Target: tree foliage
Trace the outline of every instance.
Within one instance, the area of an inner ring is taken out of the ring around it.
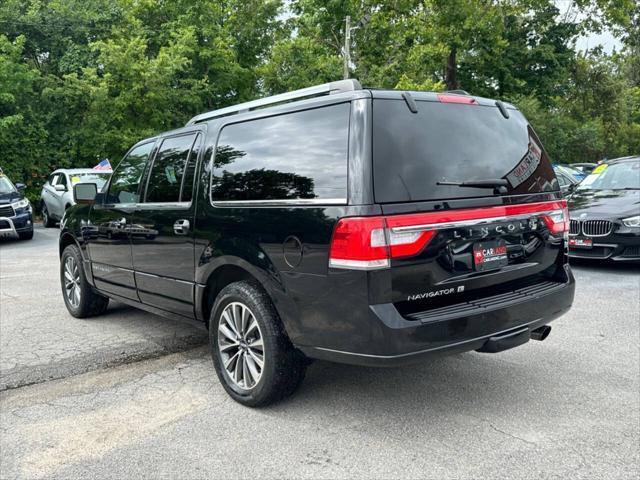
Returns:
[[[39,186],[54,167],[93,166],[106,156],[115,163],[127,148],[139,139],[180,126],[194,114],[238,102],[341,78],[345,15],[351,15],[354,24],[367,13],[371,20],[353,32],[351,74],[365,85],[386,88],[437,90],[461,88],[473,94],[504,99],[517,104],[533,123],[555,162],[590,161],[640,152],[640,13],[635,0],[393,0],[198,0],[3,0],[0,4],[0,165],[15,179],[27,182],[31,197],[37,196]],[[606,29],[623,41],[621,50],[606,54],[598,47],[586,52],[577,49],[576,38]]]

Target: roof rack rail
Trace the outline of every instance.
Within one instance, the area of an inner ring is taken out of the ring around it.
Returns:
[[[466,91],[461,89],[456,89],[452,90],[448,90],[441,93],[445,93],[458,94],[464,95],[468,95],[470,94]]]
[[[257,108],[300,99],[332,94],[358,90],[362,89],[360,83],[354,79],[348,79],[323,84],[292,91],[242,103],[228,107],[200,114],[190,119],[187,126],[211,119],[250,111]]]

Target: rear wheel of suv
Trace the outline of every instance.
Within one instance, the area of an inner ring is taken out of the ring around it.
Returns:
[[[46,203],[42,202],[42,211],[43,225],[45,228],[49,228],[55,226],[55,221],[51,218],[47,208]]]
[[[103,314],[109,304],[109,299],[95,292],[87,281],[82,264],[82,258],[79,248],[75,245],[69,245],[64,250],[61,258],[60,267],[60,277],[63,296],[66,306],[70,314],[77,318],[84,318]]]
[[[294,348],[285,333],[280,320],[267,294],[255,282],[241,281],[229,285],[220,292],[211,313],[209,332],[212,357],[217,374],[224,388],[233,399],[246,406],[255,407],[264,406],[280,400],[292,394],[303,380],[307,363],[304,356]]]

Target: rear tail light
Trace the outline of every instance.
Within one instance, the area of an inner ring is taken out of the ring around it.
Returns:
[[[364,269],[368,270],[389,267],[391,258],[399,258],[417,255],[422,251],[434,235],[436,231],[396,231],[388,227],[387,217],[352,217],[340,219],[334,231],[330,251],[330,267],[337,268]]]
[[[566,201],[560,202],[561,208],[547,213],[542,217],[548,230],[555,235],[560,235],[569,231],[570,225],[570,221],[568,209]]]
[[[330,249],[330,266],[336,268],[363,269],[373,269],[389,267],[389,251],[385,236],[385,223],[383,217],[354,217],[352,218],[344,218],[339,220],[334,231]]]
[[[391,260],[415,256],[422,252],[433,238],[439,229],[454,228],[492,220],[504,221],[512,217],[519,217],[538,214],[552,235],[560,235],[569,231],[569,218],[566,201],[551,201],[538,203],[471,209],[387,216],[359,217],[348,217],[340,219],[336,225],[330,245],[329,266],[334,268],[371,270],[389,268]]]

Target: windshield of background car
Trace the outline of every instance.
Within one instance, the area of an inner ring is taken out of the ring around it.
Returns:
[[[562,166],[561,168],[568,174],[574,178],[579,179],[585,178],[586,176],[587,175],[583,172],[579,170],[569,166]]]
[[[591,175],[581,183],[580,190],[588,189],[593,190],[639,189],[640,189],[640,161],[635,162],[626,162],[610,165],[597,174]],[[585,184],[588,179],[590,181]]]
[[[73,186],[77,183],[95,183],[97,186],[97,190],[100,191],[104,185],[109,179],[110,173],[76,173],[70,175],[71,182]]]
[[[416,101],[418,113],[412,113],[403,100],[376,99],[373,103],[373,152],[375,200],[382,203],[494,196],[493,188],[471,188],[448,185],[438,185],[437,182],[459,182],[502,178],[508,182],[507,194],[527,194],[558,190],[558,184],[550,162],[536,134],[520,112],[510,109],[509,118],[505,118],[497,107],[421,101]]]
[[[12,183],[7,177],[0,175],[0,194],[6,194],[16,192],[16,189]]]
[[[586,176],[586,175],[581,172],[569,167],[558,165],[553,168],[557,171],[555,172],[559,172],[563,173],[570,178],[576,180],[576,181],[580,180]]]

